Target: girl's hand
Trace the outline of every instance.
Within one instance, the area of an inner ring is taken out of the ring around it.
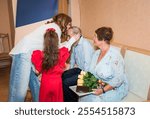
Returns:
[[[38,76],[40,74],[38,70],[35,69],[35,74]]]
[[[41,73],[38,77],[38,78],[41,83],[41,77],[42,77]]]
[[[77,42],[78,39],[79,40],[81,35],[79,34],[77,34],[73,36]]]

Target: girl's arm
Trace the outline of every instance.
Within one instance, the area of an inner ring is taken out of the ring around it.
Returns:
[[[65,47],[68,48],[69,52],[71,50],[71,46],[80,38],[80,34],[76,34],[78,35],[75,35],[63,45],[62,44],[59,48]]]

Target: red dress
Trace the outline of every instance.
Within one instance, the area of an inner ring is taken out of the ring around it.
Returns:
[[[64,47],[60,49],[59,50],[59,57],[58,62],[54,67],[49,69],[47,72],[43,72],[42,74],[40,90],[39,95],[39,101],[42,102],[63,102],[63,95],[62,80],[61,75],[62,77],[63,70],[65,66],[65,63],[69,56],[70,55],[68,49]],[[40,73],[42,66],[42,61],[43,55],[44,55],[42,51],[38,50],[34,51],[33,50],[32,58],[32,62],[34,65],[37,71],[38,70]]]

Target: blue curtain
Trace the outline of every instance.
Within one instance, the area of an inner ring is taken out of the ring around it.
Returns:
[[[58,0],[18,0],[17,3],[17,8],[16,23],[16,27],[17,27],[33,23],[48,19],[52,17],[58,13]]]

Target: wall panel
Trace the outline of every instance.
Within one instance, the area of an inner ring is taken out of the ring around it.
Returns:
[[[92,38],[95,30],[99,27],[105,26],[109,26],[113,28],[114,32],[114,42],[116,42],[127,45],[139,48],[150,50],[150,42],[149,38],[150,30],[150,9],[149,4],[150,6],[150,1],[148,0],[79,0],[80,8],[80,16],[81,22],[80,20],[81,28],[82,30],[84,35],[89,38]]]

